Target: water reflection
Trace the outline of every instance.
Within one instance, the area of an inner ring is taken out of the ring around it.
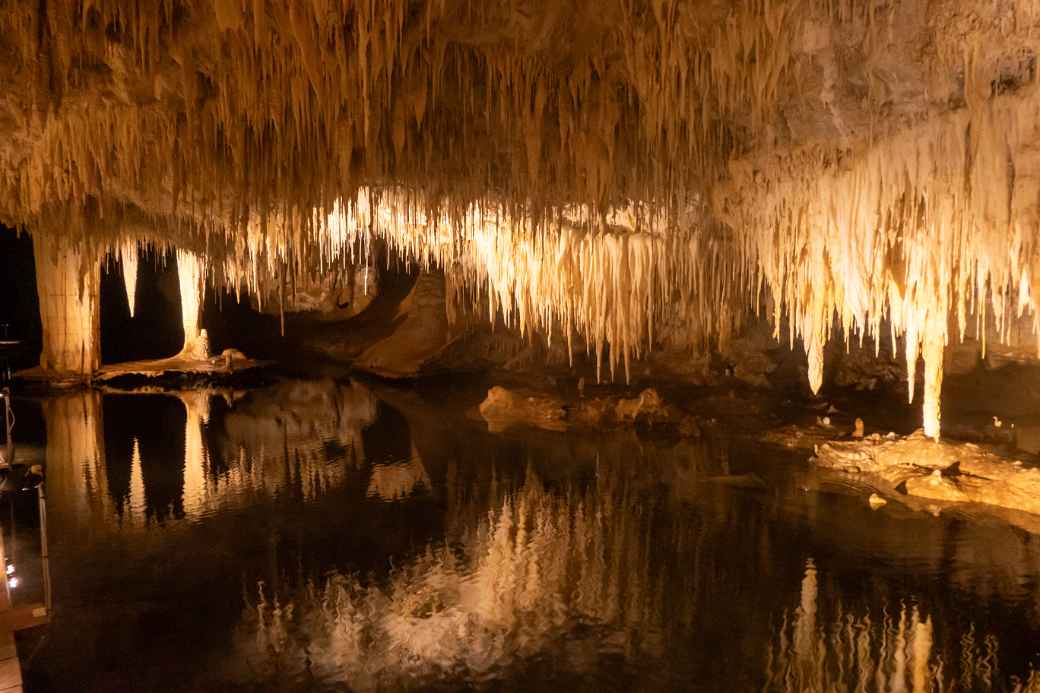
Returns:
[[[326,684],[354,689],[483,685],[488,687],[825,691],[1040,690],[1034,667],[1040,660],[1040,540],[1008,526],[867,506],[862,498],[830,491],[826,481],[755,448],[722,438],[699,441],[647,441],[630,434],[589,438],[543,434],[492,436],[435,407],[412,406],[356,383],[290,382],[245,395],[202,391],[158,396],[65,395],[42,402],[57,574],[56,623],[33,667],[56,680],[53,690],[141,690],[308,689]],[[126,674],[127,660],[142,664]]]
[[[568,666],[580,671],[606,655],[637,661],[662,658],[669,629],[694,621],[694,591],[675,588],[689,584],[689,575],[680,568],[698,548],[698,533],[689,525],[654,526],[652,508],[644,507],[632,484],[607,475],[588,488],[570,486],[554,494],[530,471],[522,487],[495,500],[490,514],[479,503],[456,506],[454,512],[465,517],[462,534],[450,545],[430,545],[410,562],[393,571],[386,582],[368,583],[354,575],[340,573],[319,586],[313,583],[289,598],[271,594],[261,585],[256,602],[248,610],[240,652],[251,669],[283,674],[307,670],[320,679],[335,678],[361,689],[428,682],[444,676],[460,676],[471,681],[499,678],[518,662],[542,656],[552,648],[565,648]]]
[[[42,407],[47,429],[47,459],[51,461],[51,492],[61,498],[70,518],[110,529],[143,529],[154,523],[199,519],[231,506],[253,504],[258,496],[270,497],[283,494],[307,501],[344,482],[346,469],[359,468],[365,460],[362,431],[375,421],[376,400],[368,390],[354,384],[340,385],[330,382],[294,382],[238,400],[231,409],[223,396],[208,390],[184,391],[168,395],[112,396],[105,398],[93,391],[74,392],[46,400]],[[223,406],[219,429],[210,425],[214,403]],[[411,486],[425,478],[421,470]],[[388,483],[374,481],[376,489]]]
[[[858,612],[845,606],[839,594],[828,600],[831,612],[825,616],[818,613],[821,604],[817,571],[811,559],[807,562],[801,586],[801,602],[795,610],[785,610],[769,647],[766,662],[767,690],[788,691],[912,691],[918,693],[953,690],[990,690],[1040,691],[1040,672],[1028,668],[1022,675],[1006,675],[1000,670],[998,638],[994,634],[978,635],[972,623],[946,653],[936,647],[934,621],[916,605],[900,604],[894,608],[883,605],[872,618],[870,611]]]

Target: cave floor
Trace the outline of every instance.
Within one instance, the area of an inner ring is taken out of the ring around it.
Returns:
[[[148,378],[155,380],[167,378],[179,378],[195,376],[203,376],[209,378],[226,377],[272,366],[272,362],[251,359],[240,355],[232,360],[230,367],[224,358],[217,356],[207,359],[198,359],[179,355],[170,358],[127,362],[103,365],[93,376],[94,383],[109,383],[123,378],[134,377]]]

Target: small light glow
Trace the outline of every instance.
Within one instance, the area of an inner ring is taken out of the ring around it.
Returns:
[[[11,575],[15,572],[15,568],[14,564],[8,564],[6,568],[6,574]]]
[[[20,583],[18,576],[13,576],[8,579],[8,584],[11,589],[17,588]]]

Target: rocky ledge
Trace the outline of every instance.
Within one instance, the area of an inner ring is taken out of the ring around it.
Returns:
[[[1012,459],[992,449],[971,443],[932,441],[920,431],[905,437],[872,435],[859,440],[829,442],[818,446],[812,461],[819,467],[848,473],[870,475],[907,495],[941,502],[975,503],[1040,514],[1040,469],[1034,464],[1018,459]]]

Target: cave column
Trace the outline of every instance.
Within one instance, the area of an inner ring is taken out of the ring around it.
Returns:
[[[40,365],[43,371],[60,375],[87,378],[101,365],[99,313],[100,277],[98,258],[82,245],[48,234],[38,233],[33,235],[33,247],[43,340]]]
[[[180,293],[184,341],[180,356],[199,360],[209,358],[208,336],[199,326],[204,286],[205,270],[202,260],[195,254],[182,250],[177,250],[177,265]]]
[[[945,334],[937,329],[929,329],[924,336],[922,352],[925,366],[924,379],[923,420],[923,428],[926,436],[938,441],[940,434],[941,408],[940,403],[943,378],[943,365],[945,345]]]

